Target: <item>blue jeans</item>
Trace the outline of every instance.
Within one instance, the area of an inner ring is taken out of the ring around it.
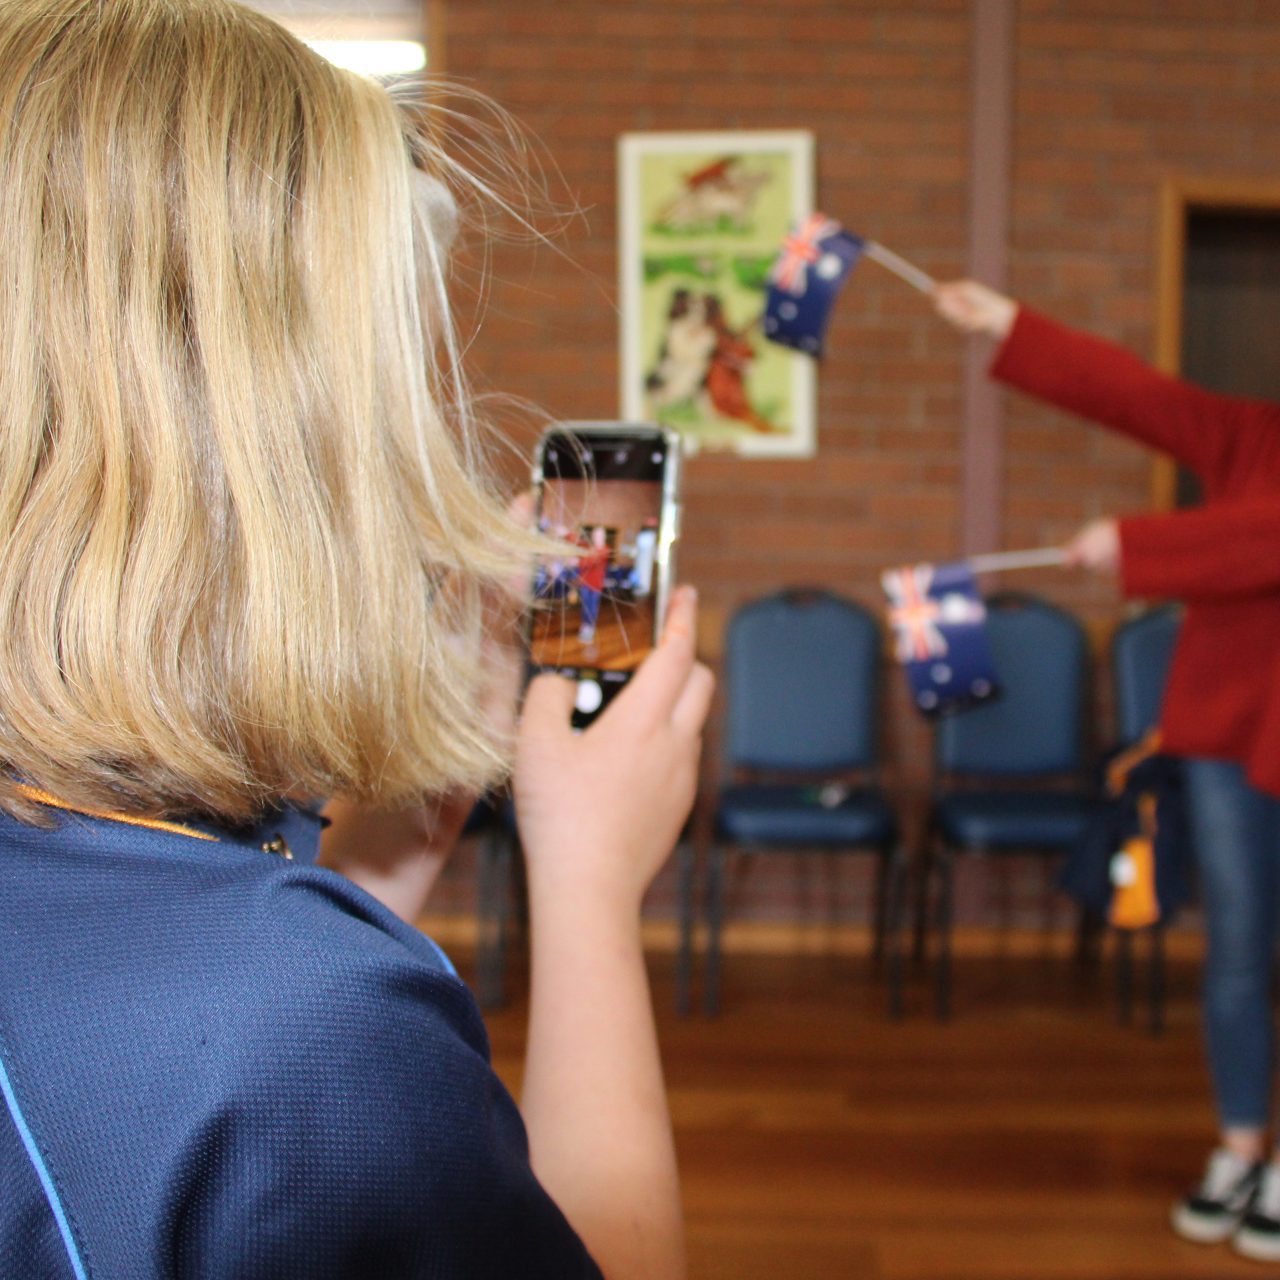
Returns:
[[[593,637],[595,633],[602,593],[598,590],[581,585],[579,585],[579,599],[581,610],[581,630]]]
[[[1271,1109],[1273,1041],[1271,990],[1280,888],[1280,801],[1259,791],[1247,781],[1239,764],[1198,759],[1185,762],[1190,818],[1199,871],[1208,942],[1203,991],[1203,1007],[1209,1062],[1221,1126],[1266,1128]]]

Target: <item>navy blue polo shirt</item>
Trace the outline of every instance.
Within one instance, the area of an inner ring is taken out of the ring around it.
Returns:
[[[300,1280],[600,1276],[585,1249],[530,1169],[525,1132],[515,1104],[491,1070],[487,1038],[474,1000],[437,947],[342,877],[314,865],[321,822],[307,811],[287,809],[250,832],[176,826],[163,828],[51,809],[51,830],[0,817],[0,1276],[29,1278]]]

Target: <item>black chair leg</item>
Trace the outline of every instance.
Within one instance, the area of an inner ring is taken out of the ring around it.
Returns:
[[[935,873],[935,845],[933,824],[930,818],[924,837],[920,856],[917,861],[915,884],[915,917],[913,935],[912,958],[919,965],[925,957],[928,926],[930,889]]]
[[[893,851],[890,847],[879,850],[874,895],[874,907],[872,959],[878,966],[884,959],[886,933],[890,923],[890,910],[891,876]]]
[[[939,881],[936,926],[938,952],[936,964],[937,973],[936,992],[936,1015],[939,1021],[949,1020],[951,1012],[953,898],[954,888],[954,857],[949,849],[943,849],[936,860]]]
[[[1150,1031],[1153,1036],[1159,1036],[1164,1030],[1165,979],[1164,930],[1162,924],[1154,924],[1150,930],[1150,964],[1149,981]]]
[[[1118,1020],[1123,1025],[1131,1025],[1133,1014],[1133,978],[1132,933],[1126,929],[1119,929],[1115,931],[1116,945]]]
[[[485,834],[480,844],[479,889],[479,935],[476,962],[478,1003],[484,1008],[500,1008],[506,1001],[507,948],[511,894],[510,874],[512,838],[498,824]]]
[[[1101,947],[1106,925],[1105,916],[1094,908],[1089,906],[1081,906],[1077,922],[1076,961],[1080,967],[1089,970],[1096,969],[1100,958]]]
[[[904,1012],[903,988],[904,984],[902,933],[902,917],[904,913],[907,883],[907,860],[902,849],[896,846],[881,855],[881,875],[885,880],[885,913],[881,946],[885,957],[888,994],[888,1012],[891,1019],[900,1020]]]
[[[724,849],[718,842],[713,842],[709,854],[706,893],[706,904],[708,931],[704,986],[704,1009],[707,1016],[716,1016],[720,1010],[721,935],[724,904]]]
[[[681,1018],[689,1015],[691,1004],[693,953],[693,941],[695,914],[695,852],[693,840],[685,839],[680,842],[677,851],[678,866],[679,930],[676,976],[676,1012]]]

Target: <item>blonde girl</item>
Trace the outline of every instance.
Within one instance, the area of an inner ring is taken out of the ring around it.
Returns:
[[[268,20],[226,0],[4,0],[0,15],[0,885],[0,1275],[102,1277],[680,1276],[683,1264],[674,1160],[639,944],[638,904],[690,805],[710,679],[693,659],[693,598],[678,597],[664,642],[615,707],[581,738],[567,728],[572,691],[551,678],[531,686],[517,739],[483,713],[495,638],[485,612],[530,546],[488,481],[450,330],[445,274],[452,205],[441,179],[459,170],[377,85],[333,68]],[[322,825],[307,797],[345,797],[340,837],[326,857],[391,898],[406,866],[439,865],[466,797],[502,776],[513,754],[533,917],[533,994],[522,1115],[494,1076],[476,1006],[439,950],[351,879],[317,865]]]

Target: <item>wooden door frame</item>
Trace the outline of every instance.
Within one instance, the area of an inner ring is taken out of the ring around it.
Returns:
[[[1280,180],[1201,177],[1169,177],[1162,184],[1158,225],[1155,365],[1163,371],[1176,376],[1181,371],[1187,228],[1189,214],[1194,211],[1274,211],[1280,215]],[[1153,466],[1151,495],[1153,508],[1160,511],[1172,510],[1176,504],[1177,469],[1173,459],[1161,454]]]

